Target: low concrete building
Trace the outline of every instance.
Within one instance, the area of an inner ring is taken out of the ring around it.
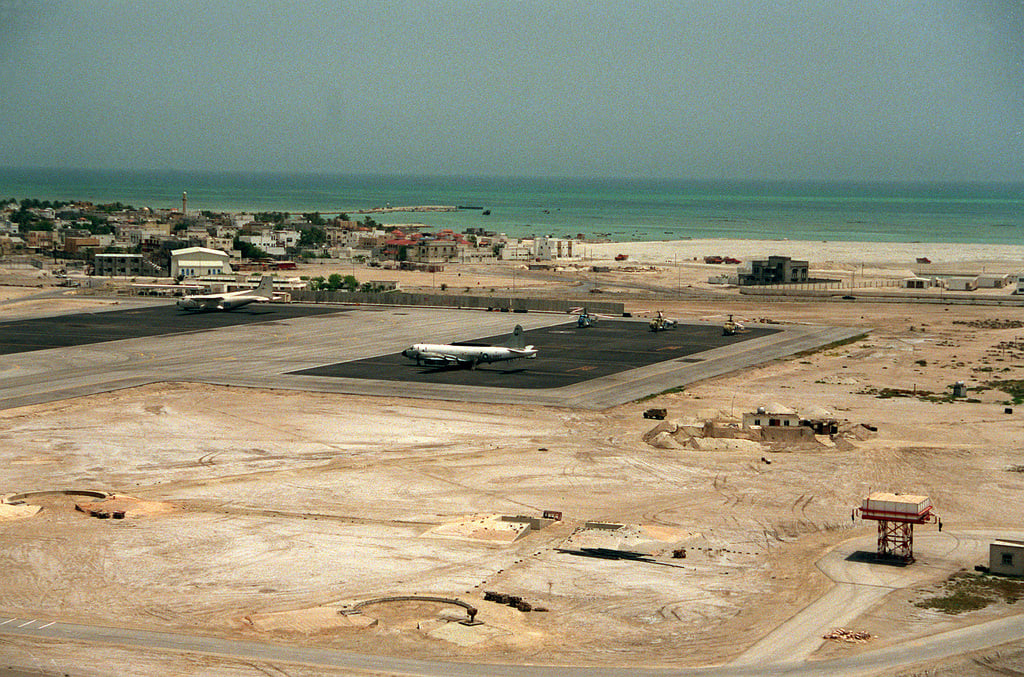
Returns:
[[[532,240],[528,240],[515,243],[510,242],[505,244],[499,251],[499,260],[529,260],[533,258],[534,249]]]
[[[976,284],[978,288],[1004,288],[1014,283],[1014,276],[1009,274],[981,274],[976,279]]]
[[[754,427],[797,427],[800,423],[800,416],[793,410],[775,403],[760,407],[754,412],[743,413],[742,426],[746,429]]]
[[[978,286],[976,277],[951,277],[946,280],[946,288],[951,291],[972,291],[976,290]]]
[[[225,252],[201,247],[189,247],[171,251],[171,261],[170,272],[171,276],[176,278],[180,276],[191,277],[197,277],[221,274],[228,274],[232,272],[230,265],[230,255]]]
[[[909,289],[928,289],[931,285],[931,281],[929,278],[915,277],[910,278],[906,278],[902,280],[902,287]]]
[[[64,249],[67,254],[76,254],[84,249],[94,249],[100,247],[100,242],[96,237],[89,236],[87,237],[66,237],[64,243]]]
[[[1024,576],[1024,542],[1004,539],[990,543],[990,557],[989,568],[990,572],[1003,575]]]
[[[762,285],[800,283],[809,281],[809,263],[805,261],[798,261],[786,256],[771,256],[767,259],[750,260],[740,266],[737,271],[739,285]]]

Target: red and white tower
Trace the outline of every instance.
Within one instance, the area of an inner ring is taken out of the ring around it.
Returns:
[[[862,519],[878,521],[878,548],[877,553],[880,557],[900,560],[909,563],[914,561],[913,546],[913,525],[937,521],[931,500],[928,496],[880,492],[875,492],[864,499],[859,510]]]

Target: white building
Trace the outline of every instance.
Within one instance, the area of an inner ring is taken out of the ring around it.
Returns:
[[[981,274],[976,279],[977,288],[1003,288],[1013,284],[1014,280],[1012,275],[1006,274]]]
[[[758,407],[756,411],[744,413],[742,420],[742,427],[746,429],[754,427],[799,427],[800,417],[794,410],[775,403],[764,406]]]
[[[506,243],[499,251],[499,260],[529,260],[534,258],[534,246],[532,241],[527,240],[525,241],[511,241]]]
[[[951,291],[973,291],[977,289],[978,285],[976,277],[951,277],[946,280],[946,288]]]
[[[932,286],[930,278],[916,277],[909,278],[903,278],[901,287],[908,289],[926,289]]]
[[[548,260],[573,257],[573,240],[554,238],[550,238],[546,236],[541,236],[536,239],[534,245],[534,256],[539,260]]]
[[[239,240],[246,242],[258,248],[271,256],[285,256],[286,252],[284,247],[279,245],[276,239],[270,235],[240,235]]]
[[[196,277],[231,273],[230,260],[230,255],[223,251],[199,247],[189,247],[171,251],[171,268],[170,273],[172,277],[176,278],[180,276],[189,277]]]

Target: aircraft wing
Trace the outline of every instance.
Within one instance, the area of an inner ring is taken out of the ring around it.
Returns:
[[[225,297],[221,295],[204,295],[190,298],[194,301],[200,304],[205,309],[216,309],[223,301]]]
[[[429,366],[454,366],[472,363],[471,359],[454,355],[437,352],[423,352],[419,354],[419,359],[425,364]]]

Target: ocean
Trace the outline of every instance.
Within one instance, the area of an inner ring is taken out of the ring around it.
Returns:
[[[459,211],[373,214],[373,219],[386,224],[422,224],[430,229],[476,227],[513,236],[548,235],[559,237],[583,235],[589,240],[638,241],[709,238],[742,239],[782,239],[812,241],[939,242],[1017,245],[1024,241],[1024,184],[801,182],[519,178],[362,176],[261,173],[0,169],[0,198],[120,202],[137,207],[180,208],[182,191],[187,191],[189,210],[248,212],[268,211],[337,213],[357,210],[384,206],[451,205],[465,207]]]

